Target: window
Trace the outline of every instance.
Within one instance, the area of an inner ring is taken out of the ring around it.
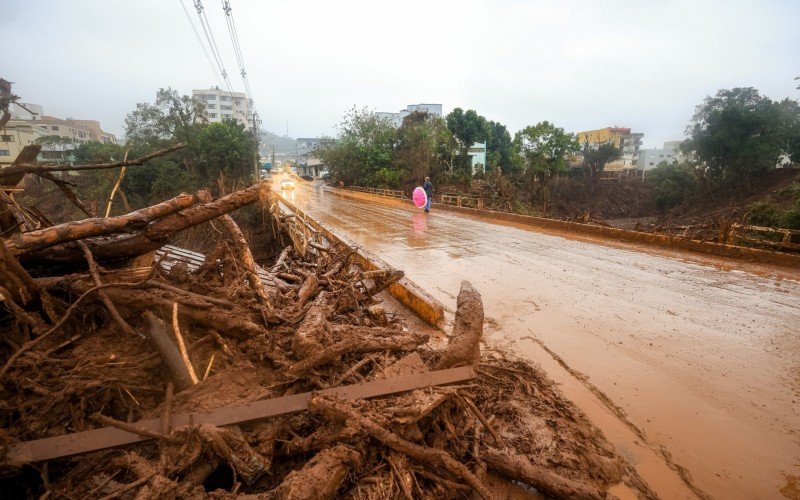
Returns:
[[[216,100],[216,95],[212,94],[208,94],[205,96],[206,100]]]
[[[216,118],[217,117],[217,113],[211,113],[208,115],[212,118]]]
[[[207,107],[209,109],[216,109],[216,104],[208,104]]]
[[[60,130],[59,129],[59,127],[57,126],[51,126],[51,130],[56,131]]]
[[[232,118],[232,115],[230,114],[225,113],[221,115],[223,119],[228,120]]]
[[[229,105],[220,105],[220,109],[223,110],[230,110],[233,108]]]
[[[10,150],[4,150],[0,149],[0,156],[10,156]]]
[[[654,165],[654,162],[650,162],[649,165],[652,165],[650,166]]]
[[[230,100],[229,96],[221,95],[219,98],[220,101],[228,101]]]
[[[11,135],[0,135],[0,142],[14,142],[14,137]]]

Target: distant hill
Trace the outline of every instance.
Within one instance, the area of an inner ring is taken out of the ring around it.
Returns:
[[[266,130],[263,134],[259,147],[261,155],[266,155],[271,153],[273,146],[275,150],[276,156],[294,156],[296,144],[295,139],[287,136],[280,136]]]

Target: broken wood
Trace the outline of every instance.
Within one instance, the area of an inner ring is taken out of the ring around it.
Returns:
[[[457,304],[452,335],[449,340],[448,345],[437,365],[437,369],[447,368],[455,366],[468,364],[476,366],[480,360],[480,344],[483,330],[484,312],[481,296],[468,281],[462,281],[460,291],[457,298]]]
[[[334,497],[340,484],[353,468],[360,466],[362,459],[362,455],[350,446],[340,444],[325,449],[318,453],[299,470],[290,472],[279,486],[269,493],[269,498],[279,500],[314,500]]]
[[[379,397],[417,389],[466,381],[475,377],[475,372],[471,366],[450,369],[338,387],[315,392],[309,392],[238,405],[233,405],[204,412],[181,413],[173,415],[172,421],[173,427],[196,423],[207,423],[220,426],[249,423],[277,416],[306,410],[313,396],[318,394],[345,399],[355,399]],[[6,460],[12,463],[28,463],[64,457],[126,445],[147,440],[137,433],[143,430],[158,433],[161,427],[161,418],[155,418],[132,423],[137,430],[133,433],[112,427],[104,428],[13,444],[8,447]]]
[[[193,379],[191,374],[178,347],[169,336],[168,332],[163,322],[150,312],[146,311],[144,316],[148,325],[147,332],[147,336],[153,348],[157,351],[172,377],[174,383],[179,391],[185,390],[196,383],[196,377]]]
[[[525,455],[505,453],[492,448],[484,448],[482,456],[488,467],[506,477],[534,487],[543,493],[558,498],[596,499],[606,496],[599,491],[578,481],[567,479],[546,468],[532,464]]]
[[[189,207],[194,203],[194,197],[187,194],[183,194],[159,204],[124,215],[110,218],[91,218],[13,235],[4,242],[6,247],[10,254],[15,256],[28,252],[36,251],[51,246],[87,238],[125,232],[131,232],[143,230],[151,222]]]
[[[133,257],[147,253],[166,244],[169,237],[190,227],[198,225],[255,202],[259,199],[262,187],[259,183],[250,187],[233,193],[208,203],[197,205],[154,221],[139,233],[105,239],[94,238],[84,240],[96,259],[122,258]],[[24,255],[26,263],[74,262],[80,258],[81,253],[79,248],[71,243],[52,246],[45,251],[32,252]]]
[[[485,499],[492,499],[491,494],[482,482],[464,465],[456,460],[449,454],[441,449],[422,446],[406,440],[366,417],[360,412],[354,409],[350,403],[339,401],[327,395],[318,394],[314,396],[309,403],[309,408],[312,413],[331,419],[339,421],[347,421],[349,425],[355,425],[364,430],[367,434],[396,451],[406,455],[422,464],[443,469],[468,483],[478,495]]]

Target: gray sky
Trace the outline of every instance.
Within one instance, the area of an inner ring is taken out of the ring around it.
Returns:
[[[800,1],[705,1],[699,0],[609,1],[379,1],[230,0],[256,106],[266,129],[283,135],[288,124],[291,137],[331,135],[346,110],[354,106],[394,112],[413,102],[443,103],[445,114],[456,107],[471,109],[514,130],[546,119],[573,132],[618,124],[644,133],[647,147],[659,146],[665,140],[680,139],[696,105],[722,87],[753,86],[772,98],[800,98],[794,78],[800,74]],[[170,86],[184,93],[218,84],[178,0],[99,1],[1,0],[0,5],[0,35],[5,41],[0,76],[15,82],[14,90],[24,101],[42,104],[49,115],[99,120],[105,129],[122,134],[125,115],[139,102],[152,100],[158,87]],[[220,1],[205,0],[206,14],[235,91],[243,89]],[[192,0],[183,0],[199,30]]]

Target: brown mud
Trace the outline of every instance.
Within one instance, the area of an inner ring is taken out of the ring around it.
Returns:
[[[353,249],[301,238],[297,219],[275,212],[270,221],[276,231],[275,241],[292,239],[267,270],[257,269],[239,229],[231,225],[203,261],[193,262],[168,251],[156,260],[144,258],[95,260],[88,244],[82,246],[90,271],[76,267],[69,274],[40,276],[53,268],[20,268],[13,256],[3,255],[1,271],[17,277],[11,293],[3,292],[3,341],[0,356],[0,493],[15,498],[233,498],[242,494],[264,498],[413,498],[461,498],[474,493],[484,498],[537,498],[539,493],[555,498],[655,497],[654,493],[601,433],[540,369],[503,351],[481,352],[485,297],[468,282],[461,282],[453,329],[447,339],[409,315],[383,290],[403,274],[391,269],[366,272],[352,262]],[[172,422],[191,412],[368,382],[387,383],[406,375],[467,365],[476,375],[462,382],[363,400],[346,400],[314,393],[306,410],[224,428],[207,423],[173,426]],[[139,444],[42,461],[21,462],[23,442],[77,433],[105,426],[115,427],[147,439]],[[136,421],[159,418],[161,431],[144,430]]]
[[[317,186],[300,184],[296,193],[286,193],[309,213],[397,267],[446,305],[455,303],[454,291],[461,276],[469,276],[474,285],[484,292],[490,344],[540,363],[568,395],[636,466],[641,476],[662,496],[709,495],[719,498],[781,498],[781,491],[791,491],[787,478],[800,475],[800,394],[798,390],[800,342],[800,271],[644,246],[555,231],[536,230],[511,223],[497,223],[435,210],[428,215],[404,206],[334,197]]]

